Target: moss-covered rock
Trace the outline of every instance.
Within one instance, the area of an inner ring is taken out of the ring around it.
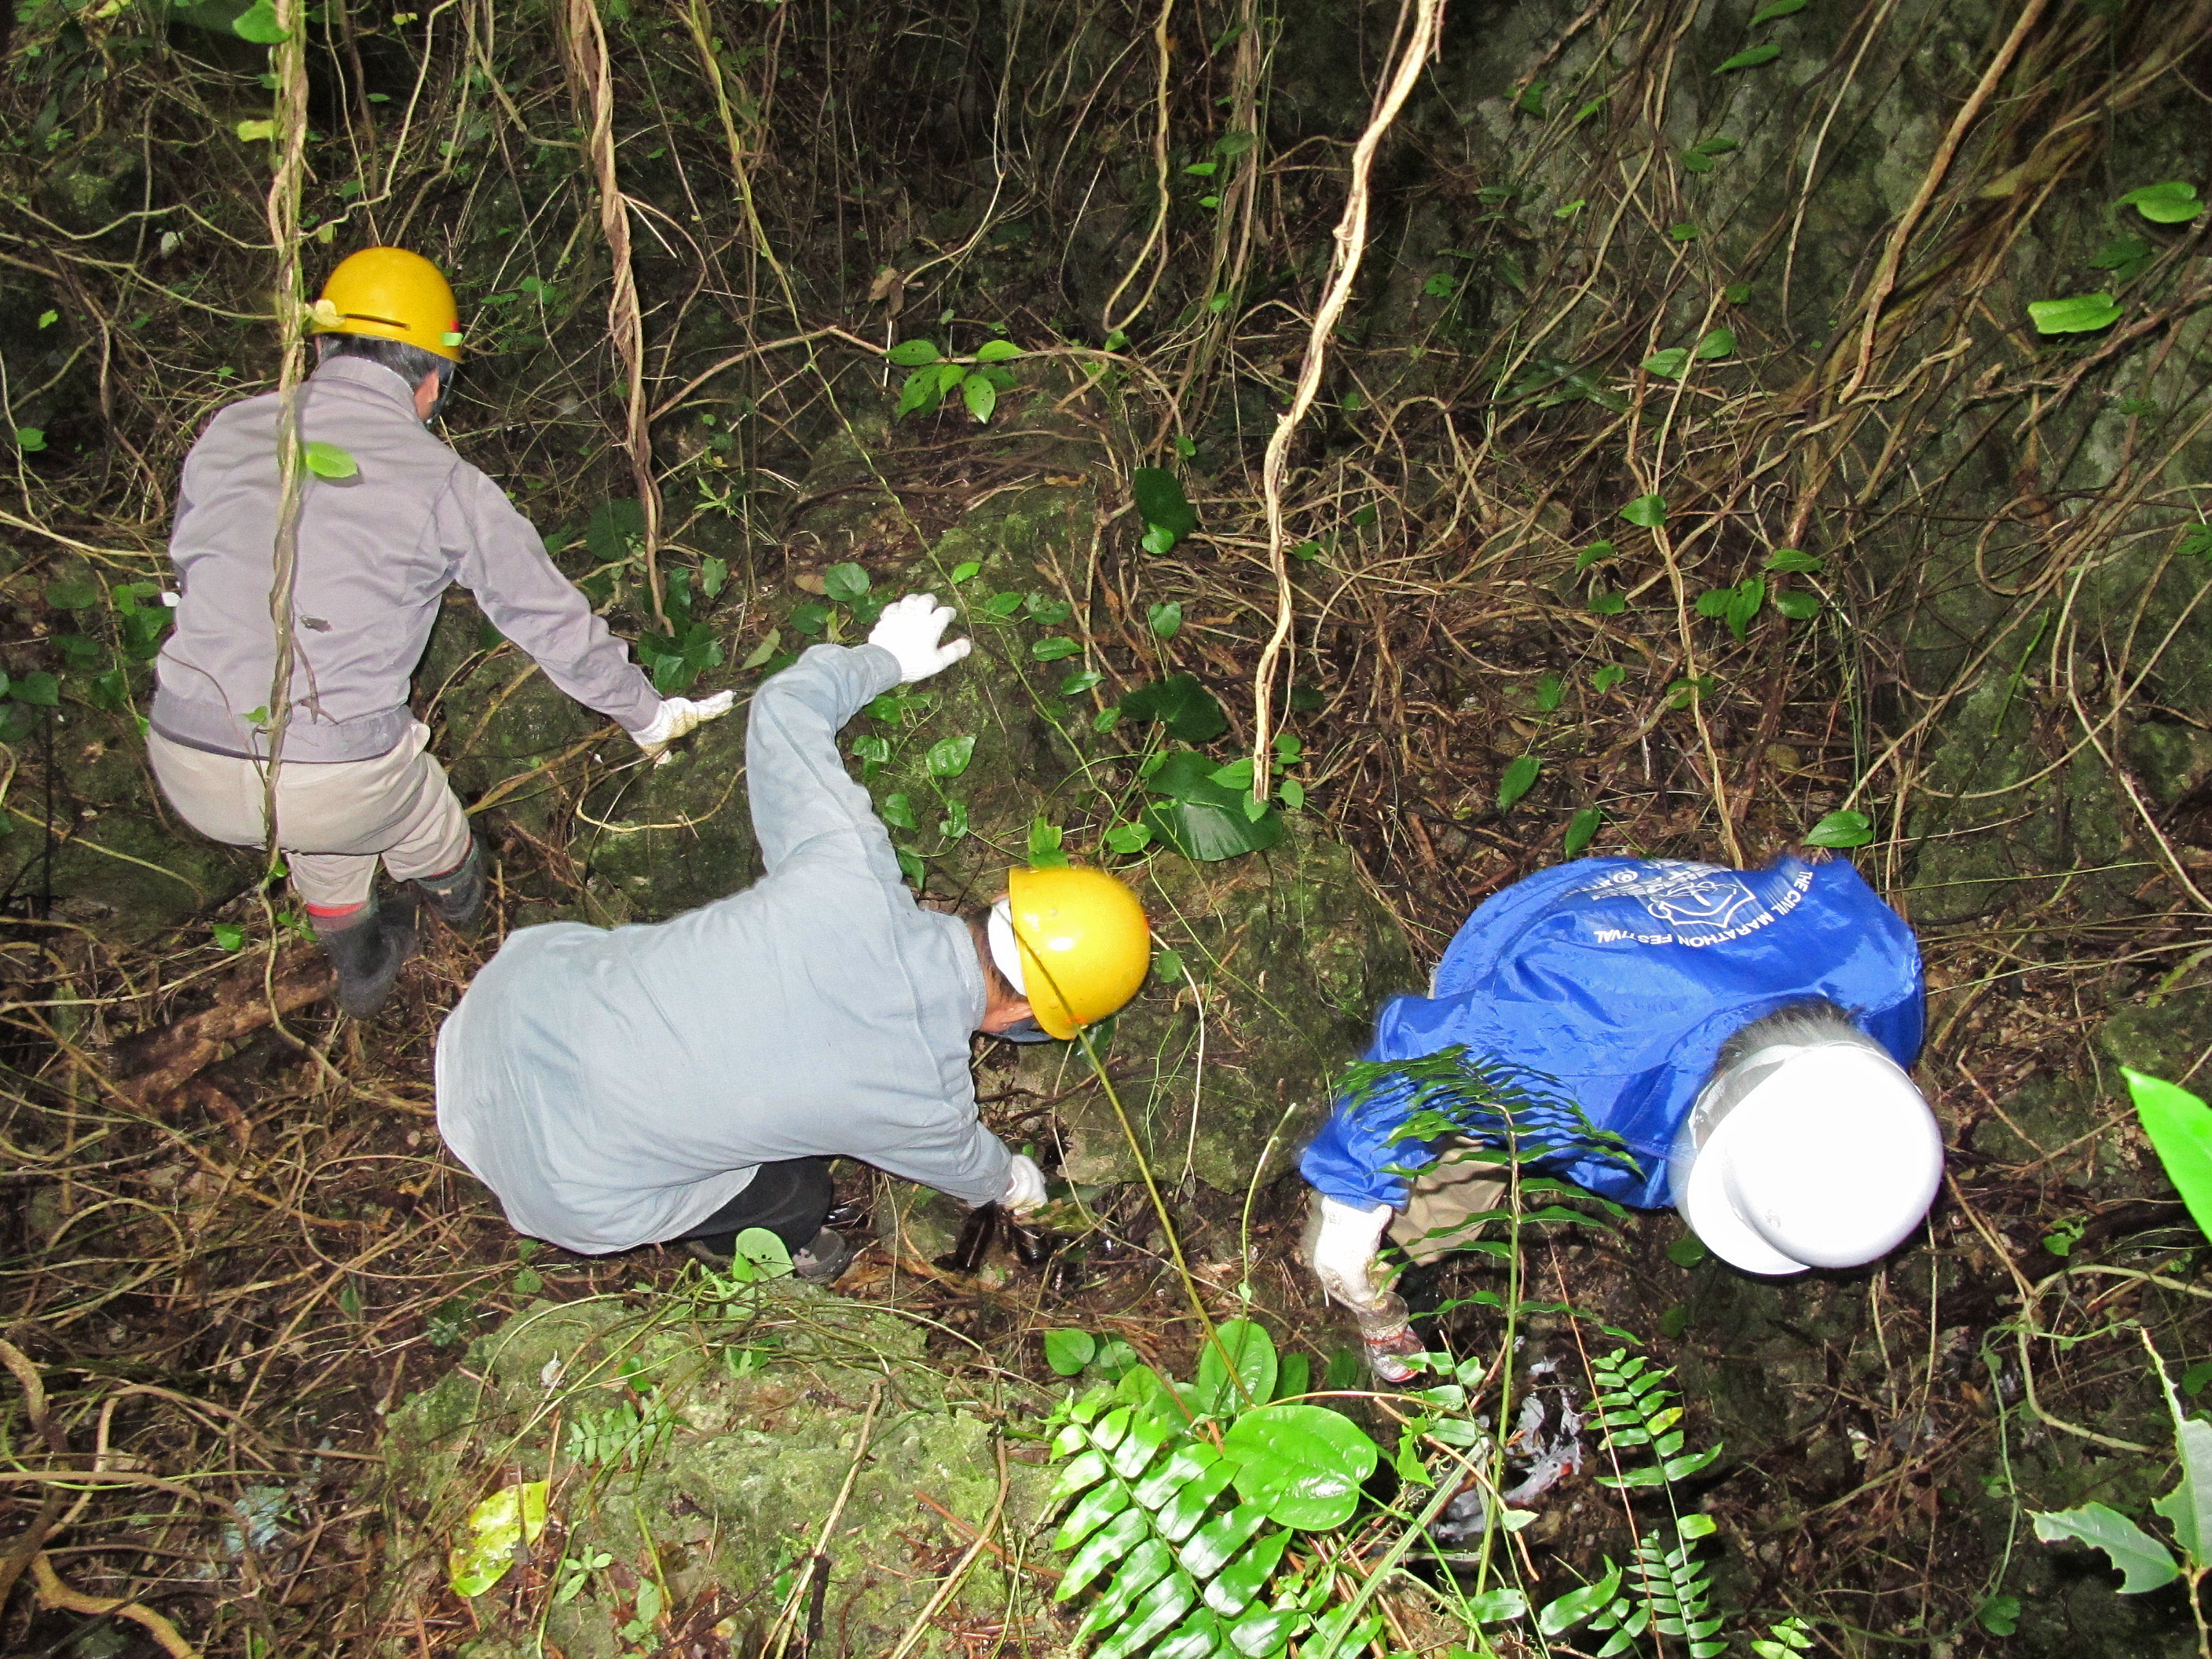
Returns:
[[[965,1562],[941,1610],[1004,1610],[1018,1590],[994,1553],[971,1547],[977,1531],[1024,1547],[1043,1516],[1050,1474],[1006,1453],[997,1431],[1002,1419],[1044,1402],[1003,1392],[976,1395],[921,1362],[921,1330],[911,1321],[783,1280],[724,1299],[710,1291],[639,1311],[607,1301],[533,1304],[473,1346],[462,1366],[392,1414],[386,1443],[386,1499],[412,1558],[438,1559],[474,1504],[514,1480],[549,1480],[549,1529],[521,1565],[471,1603],[484,1633],[459,1650],[482,1657],[539,1650],[608,1656],[716,1628],[735,1652],[754,1651],[787,1607],[805,1627],[811,1571],[825,1575],[826,1653],[884,1653],[896,1646],[955,1562]]]

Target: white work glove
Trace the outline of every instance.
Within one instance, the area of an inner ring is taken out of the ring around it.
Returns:
[[[902,683],[910,684],[928,678],[968,655],[973,642],[963,637],[940,644],[940,638],[956,614],[951,606],[939,607],[932,592],[908,594],[885,607],[867,641],[890,652],[897,660]]]
[[[733,704],[734,692],[725,690],[698,701],[673,696],[662,701],[653,721],[646,728],[630,734],[647,757],[658,761],[665,758],[665,750],[670,743],[704,723],[725,715]]]
[[[1015,1154],[1012,1158],[1007,1188],[1000,1202],[1012,1213],[1020,1214],[1040,1206],[1046,1200],[1046,1184],[1041,1170],[1035,1162],[1025,1155]]]
[[[1320,1225],[1311,1247],[1311,1263],[1325,1291],[1332,1300],[1355,1312],[1375,1310],[1384,1293],[1370,1280],[1382,1235],[1394,1212],[1389,1205],[1378,1205],[1370,1210],[1325,1195],[1319,1201]]]

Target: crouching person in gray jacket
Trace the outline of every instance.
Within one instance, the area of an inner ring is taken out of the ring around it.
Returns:
[[[353,254],[332,272],[317,308],[320,363],[297,399],[302,437],[343,449],[357,469],[348,478],[306,478],[292,609],[295,659],[276,764],[276,829],[295,890],[338,971],[337,1001],[347,1013],[365,1018],[383,1003],[415,944],[413,898],[378,907],[373,883],[379,861],[458,927],[473,922],[483,895],[482,859],[461,808],[407,704],[409,684],[448,586],[468,586],[492,623],[569,695],[623,726],[649,754],[731,704],[727,691],[702,702],[661,698],[497,485],[429,433],[459,360],[460,334],[451,290],[435,266],[404,250],[375,247]],[[210,839],[242,846],[264,842],[276,645],[270,602],[281,495],[276,394],[232,404],[215,416],[185,460],[170,546],[180,594],[175,629],[161,652],[148,743],[153,772],[173,808]]]
[[[726,1256],[738,1231],[763,1226],[783,1238],[800,1276],[826,1283],[844,1267],[849,1248],[825,1223],[830,1203],[828,1158],[850,1156],[969,1202],[1030,1208],[1045,1196],[1037,1165],[1009,1150],[979,1121],[969,1061],[971,1034],[1062,1038],[1123,1004],[1143,980],[1150,957],[1142,908],[1125,885],[1101,871],[1017,871],[989,920],[965,921],[918,906],[866,793],[844,773],[836,733],[855,711],[896,684],[932,675],[968,653],[968,640],[939,643],[952,613],[923,593],[888,606],[866,646],[818,645],[759,689],[749,713],[745,782],[765,876],[752,887],[663,923],[605,929],[566,921],[518,930],[477,976],[441,1030],[436,1050],[437,1121],[447,1146],[497,1196],[515,1230],[588,1255],[685,1240],[700,1254]]]

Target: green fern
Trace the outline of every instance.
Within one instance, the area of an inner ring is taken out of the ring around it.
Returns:
[[[1654,1528],[1641,1537],[1626,1570],[1609,1562],[1603,1577],[1547,1605],[1539,1614],[1539,1627],[1547,1635],[1559,1634],[1586,1620],[1593,1632],[1607,1633],[1596,1659],[1627,1653],[1649,1632],[1686,1644],[1691,1659],[1709,1659],[1725,1651],[1726,1641],[1716,1639],[1726,1620],[1710,1605],[1711,1577],[1694,1554],[1696,1543],[1716,1530],[1711,1516],[1692,1513],[1674,1517],[1673,1545],[1667,1544],[1665,1528]],[[1686,1452],[1682,1405],[1666,1384],[1672,1373],[1622,1349],[1591,1362],[1596,1392],[1596,1425],[1605,1434],[1618,1473],[1598,1477],[1600,1484],[1618,1489],[1662,1489],[1711,1465],[1721,1450],[1719,1444],[1700,1452]]]
[[[1623,1469],[1616,1474],[1598,1477],[1600,1484],[1618,1489],[1662,1487],[1705,1468],[1717,1459],[1723,1447],[1718,1444],[1698,1453],[1684,1453],[1685,1435],[1680,1425],[1684,1408],[1664,1384],[1673,1371],[1651,1368],[1644,1358],[1619,1350],[1591,1363],[1597,1394],[1598,1425],[1616,1453],[1648,1448],[1656,1462]]]
[[[1074,1500],[1052,1542],[1073,1553],[1056,1595],[1063,1601],[1097,1588],[1077,1636],[1085,1644],[1110,1631],[1092,1659],[1267,1659],[1302,1636],[1308,1651],[1354,1651],[1374,1636],[1380,1621],[1348,1622],[1328,1609],[1329,1575],[1308,1577],[1285,1559],[1297,1530],[1334,1530],[1351,1517],[1377,1455],[1372,1441],[1346,1418],[1316,1406],[1270,1402],[1279,1373],[1273,1342],[1258,1325],[1231,1321],[1202,1352],[1195,1383],[1174,1383],[1142,1365],[1062,1405],[1053,1452],[1066,1462],[1051,1502]]]

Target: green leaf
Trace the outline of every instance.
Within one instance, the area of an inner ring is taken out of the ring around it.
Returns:
[[[18,448],[27,454],[45,451],[47,446],[45,430],[38,427],[20,426],[14,429]]]
[[[974,354],[978,362],[986,364],[1010,361],[1024,356],[1023,349],[1007,339],[995,338],[987,342]]]
[[[1094,689],[1103,683],[1103,675],[1097,670],[1085,669],[1072,673],[1061,682],[1059,690],[1061,696],[1074,696]]]
[[[1747,27],[1755,28],[1767,22],[1791,15],[1803,9],[1810,3],[1810,0],[1766,0],[1754,14]]]
[[[1669,226],[1668,234],[1671,240],[1684,243],[1695,240],[1702,234],[1701,228],[1693,222],[1683,222]]]
[[[317,477],[330,479],[343,479],[358,476],[359,465],[350,453],[337,445],[319,441],[309,441],[303,445],[302,459],[308,471]]]
[[[1210,1520],[1183,1545],[1178,1558],[1182,1567],[1194,1577],[1203,1581],[1212,1577],[1267,1519],[1266,1510],[1257,1504],[1246,1503]],[[1224,1465],[1235,1471],[1233,1461]]]
[[[1620,664],[1609,664],[1600,667],[1592,677],[1592,688],[1595,694],[1602,695],[1625,680],[1626,669]]]
[[[1624,613],[1626,608],[1626,595],[1613,592],[1592,592],[1588,602],[1588,608],[1592,613],[1606,616],[1616,616]]]
[[[1148,623],[1155,635],[1164,641],[1171,640],[1182,625],[1183,613],[1180,603],[1170,601],[1151,605],[1148,611]]]
[[[1662,495],[1652,494],[1637,498],[1621,509],[1620,516],[1631,524],[1647,529],[1656,529],[1665,523],[1667,514],[1667,503]]]
[[[1208,743],[1227,732],[1230,725],[1218,699],[1191,674],[1179,672],[1124,695],[1119,706],[1125,719],[1158,720],[1177,740],[1191,744]]]
[[[81,580],[59,580],[47,584],[44,590],[45,601],[54,609],[70,611],[88,609],[98,605],[103,598],[102,589],[94,582]]]
[[[1723,73],[1760,66],[1771,61],[1780,54],[1781,48],[1777,45],[1766,44],[1745,50],[1732,56],[1717,65],[1716,73]]]
[[[290,39],[290,32],[279,23],[271,0],[255,0],[253,3],[233,20],[231,26],[233,32],[240,38],[254,44],[272,46]]]
[[[1182,856],[1199,861],[1219,861],[1276,846],[1286,832],[1280,816],[1273,807],[1263,807],[1257,818],[1248,814],[1249,797],[1235,797],[1231,804],[1222,805],[1178,799],[1148,806],[1142,820],[1152,834]]]
[[[2136,1594],[2159,1588],[2180,1576],[2180,1571],[2169,1551],[2125,1516],[2101,1504],[2092,1503],[2064,1512],[2030,1512],[2037,1538],[2047,1543],[2071,1537],[2106,1553],[2124,1577],[2119,1594]]]
[[[1522,755],[1508,764],[1501,777],[1498,792],[1498,805],[1501,810],[1509,808],[1525,795],[1537,781],[1541,770],[1541,761],[1534,756]]]
[[[913,831],[917,827],[917,822],[909,797],[905,793],[895,793],[886,797],[879,805],[878,815],[888,826]]]
[[[1770,571],[1809,574],[1818,573],[1823,567],[1823,560],[1794,548],[1777,549],[1768,556],[1763,568]]]
[[[981,567],[980,562],[968,561],[954,565],[948,579],[955,585],[962,584],[972,579],[980,573]]]
[[[1124,855],[1133,855],[1143,850],[1152,842],[1153,832],[1150,827],[1142,823],[1122,823],[1111,827],[1105,834],[1104,839],[1110,850]]]
[[[1559,1636],[1608,1605],[1618,1593],[1623,1572],[1607,1558],[1607,1571],[1601,1579],[1561,1596],[1545,1606],[1538,1613],[1538,1628],[1546,1636]]]
[[[1146,542],[1151,550],[1162,553],[1196,527],[1197,516],[1175,475],[1161,468],[1139,467],[1132,473],[1132,488],[1139,515],[1150,530],[1158,532],[1165,544],[1153,547],[1152,538]]]
[[[1699,342],[1694,352],[1699,361],[1712,361],[1728,356],[1735,350],[1736,338],[1732,330],[1723,327],[1709,331]]]
[[[59,700],[59,686],[56,676],[40,670],[26,675],[11,678],[8,684],[8,695],[20,702],[39,707],[52,708],[58,706]]]
[[[210,931],[215,943],[222,950],[234,952],[242,948],[246,937],[246,930],[239,925],[228,923],[216,923],[211,925]]]
[[[515,1293],[527,1296],[536,1294],[544,1288],[544,1278],[535,1269],[525,1267],[514,1274],[511,1282],[511,1287]]]
[[[934,744],[927,753],[926,764],[932,776],[948,779],[959,776],[966,770],[973,754],[976,739],[973,735],[945,738]]]
[[[1818,614],[1823,602],[1817,594],[1801,591],[1792,591],[1775,594],[1772,601],[1776,609],[1792,621],[1808,621]]]
[[[2022,1605],[2015,1596],[1998,1595],[1990,1596],[1982,1602],[1976,1611],[1977,1621],[1993,1636],[2008,1637],[2015,1634]],[[1786,1653],[1790,1650],[1777,1644],[1755,1645],[1771,1647],[1778,1654]]]
[[[766,1277],[778,1277],[788,1274],[792,1270],[789,1249],[776,1234],[764,1228],[752,1227],[738,1231],[732,1243],[732,1256],[748,1261],[763,1270]]]
[[[1216,1327],[1214,1340],[1204,1340],[1199,1352],[1195,1377],[1200,1409],[1218,1416],[1249,1404],[1263,1404],[1273,1399],[1279,1364],[1274,1346],[1266,1329],[1254,1322],[1231,1319]]]
[[[1192,1582],[1180,1573],[1170,1572],[1152,1586],[1122,1618],[1114,1638],[1096,1650],[1091,1659],[1127,1659],[1182,1617],[1197,1598]]]
[[[1251,790],[1254,779],[1254,763],[1249,757],[1215,768],[1207,775],[1209,781],[1224,789],[1243,793]]]
[[[1204,1595],[1207,1607],[1222,1618],[1233,1619],[1243,1613],[1264,1588],[1276,1569],[1294,1534],[1287,1531],[1277,1531],[1261,1537],[1206,1585]]]
[[[449,1555],[449,1583],[455,1594],[466,1598],[479,1595],[496,1584],[514,1565],[518,1555],[541,1534],[545,1524],[547,1482],[540,1480],[510,1485],[474,1506],[465,1520],[463,1535]]]
[[[49,309],[41,313],[38,319],[37,325],[39,329],[44,330],[59,320],[59,314],[57,310]]]
[[[1277,794],[1284,805],[1293,811],[1301,810],[1305,803],[1305,789],[1304,784],[1295,778],[1285,777],[1278,784]]]
[[[871,580],[867,572],[857,563],[848,562],[831,565],[822,573],[823,592],[831,599],[850,605],[865,597],[870,592]]]
[[[1705,1245],[1692,1232],[1685,1232],[1670,1242],[1666,1248],[1666,1255],[1676,1265],[1686,1269],[1695,1267],[1708,1259],[1709,1252]]]
[[[1375,1444],[1364,1431],[1339,1413],[1312,1405],[1283,1404],[1258,1407],[1238,1417],[1224,1436],[1223,1454],[1238,1466],[1233,1481],[1239,1494],[1283,1525],[1310,1530],[1327,1530],[1344,1524],[1358,1506],[1362,1482],[1372,1473],[1379,1456]]]
[[[1685,372],[1690,360],[1690,352],[1686,349],[1678,347],[1662,350],[1644,360],[1641,366],[1644,370],[1656,376],[1671,379],[1680,378]]]
[[[1603,820],[1602,811],[1595,807],[1586,807],[1577,812],[1571,821],[1562,844],[1562,855],[1570,860],[1579,856],[1593,840]]]
[[[2112,325],[2122,313],[2122,308],[2113,302],[2110,293],[2102,291],[2062,299],[2033,301],[2027,306],[2031,319],[2040,333],[2052,335],[2095,331]]]
[[[1615,544],[1608,540],[1598,540],[1578,550],[1575,569],[1578,575],[1597,562],[1613,557],[1616,550]]]
[[[890,348],[885,355],[893,366],[912,368],[937,364],[943,356],[936,343],[927,338],[918,337],[900,342]]]
[[[1811,847],[1847,848],[1866,845],[1874,839],[1874,824],[1869,815],[1854,811],[1845,810],[1829,813],[1821,818],[1805,836],[1805,844]]]
[[[709,556],[702,561],[700,590],[708,599],[716,597],[726,584],[727,576],[727,563],[725,559],[716,556]]]
[[[1064,1571],[1054,1600],[1066,1601],[1129,1551],[1150,1529],[1147,1517],[1143,1510],[1132,1507],[1120,1512],[1080,1548]]]
[[[2092,267],[2112,271],[2116,282],[2124,283],[2132,280],[2149,264],[2156,251],[2149,241],[2140,236],[2130,234],[2112,239],[2104,243],[2087,262]]]
[[[1040,639],[1031,643],[1030,653],[1034,659],[1042,662],[1059,661],[1077,654],[1082,649],[1079,642],[1065,636],[1055,635]]]
[[[1090,1333],[1078,1329],[1056,1329],[1046,1331],[1043,1340],[1044,1352],[1048,1363],[1058,1375],[1073,1376],[1079,1374],[1095,1356],[1097,1346],[1097,1338]],[[1062,1543],[1056,1547],[1069,1547]]]
[[[2180,1454],[2180,1479],[2172,1491],[2153,1501],[2152,1509],[2170,1523],[2185,1563],[2201,1566],[2212,1556],[2212,1424],[2195,1417],[2178,1418],[2178,1444]]]
[[[2135,189],[2118,198],[2117,205],[2135,207],[2143,218],[2155,223],[2166,224],[2185,223],[2196,218],[2203,207],[2194,185],[2185,180],[2169,180]]]
[[[247,143],[274,140],[275,126],[272,118],[242,119],[235,124],[234,133],[240,141]]]
[[[969,412],[978,423],[988,423],[995,410],[998,394],[996,387],[988,380],[979,376],[971,376],[962,384],[962,395]]]
[[[2212,1111],[2198,1096],[2172,1084],[2125,1067],[2122,1070],[2142,1128],[2200,1230],[2212,1237]]]

